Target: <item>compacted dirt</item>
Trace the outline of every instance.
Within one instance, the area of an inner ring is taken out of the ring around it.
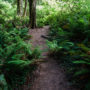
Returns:
[[[39,46],[42,51],[42,55],[41,60],[46,61],[41,63],[40,64],[37,69],[34,73],[35,74],[34,81],[33,81],[30,89],[27,90],[75,90],[77,89],[73,89],[70,85],[65,76],[64,70],[60,68],[56,62],[56,61],[49,57],[48,58],[48,54],[47,50],[48,48],[46,44],[46,39],[41,37],[43,34],[44,36],[48,34],[49,30],[49,26],[46,26],[42,28],[32,29],[29,31],[29,34],[32,35],[32,42],[31,40],[33,47],[35,47]]]

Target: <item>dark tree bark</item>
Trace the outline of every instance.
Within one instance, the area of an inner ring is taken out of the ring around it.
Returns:
[[[20,13],[20,4],[19,0],[17,0],[17,15],[21,14]]]
[[[35,28],[36,26],[36,0],[29,0],[29,14],[30,12],[29,16],[30,14],[29,19],[29,24],[30,28]]]
[[[28,0],[25,0],[25,6],[23,16],[26,16],[27,10],[27,6]]]
[[[22,16],[23,10],[23,0],[17,0],[17,15],[18,15]]]

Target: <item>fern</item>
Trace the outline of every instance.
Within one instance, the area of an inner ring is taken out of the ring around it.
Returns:
[[[74,76],[78,76],[83,75],[90,73],[90,71],[87,69],[82,69],[80,70],[75,72],[74,75]]]
[[[37,49],[33,49],[32,51],[31,46],[29,42],[27,43],[23,40],[25,40],[24,38],[28,35],[26,35],[28,30],[26,29],[22,29],[24,30],[23,32],[20,28],[20,30],[13,28],[15,29],[9,30],[8,29],[2,30],[5,28],[2,28],[0,32],[0,65],[1,63],[0,68],[0,70],[4,75],[7,82],[7,85],[10,86],[10,89],[16,87],[17,82],[18,84],[18,86],[24,83],[26,79],[26,77],[28,73],[32,73],[32,72],[35,68],[37,66],[32,65],[32,64],[35,58],[36,59],[40,57],[40,51]],[[22,34],[23,33],[25,34]]]
[[[85,64],[90,65],[90,61],[82,60],[78,61],[73,61],[74,64]]]

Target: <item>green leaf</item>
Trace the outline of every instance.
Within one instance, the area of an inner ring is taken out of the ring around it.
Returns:
[[[76,72],[75,72],[74,76],[84,75],[85,74],[89,72],[90,72],[88,69],[84,69],[80,70]]]
[[[86,64],[90,65],[90,63],[83,60],[79,60],[81,61],[71,61],[75,64]]]

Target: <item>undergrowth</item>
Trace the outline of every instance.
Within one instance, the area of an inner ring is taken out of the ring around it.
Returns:
[[[67,3],[65,2],[64,1],[64,6],[62,6],[58,7],[58,10],[54,13],[49,14],[45,16],[44,20],[44,24],[46,25],[50,25],[51,27],[50,33],[49,34],[49,38],[48,45],[50,49],[50,53],[55,59],[56,57],[57,62],[61,65],[67,68],[66,70],[69,77],[69,79],[72,83],[73,84],[79,87],[80,89],[84,90],[88,90],[90,89],[89,85],[90,86],[90,67],[90,10],[89,12],[88,8],[83,2],[79,1],[73,1],[73,3],[69,1],[69,3],[67,0]],[[60,8],[61,8],[63,9],[61,10]],[[58,4],[60,5],[60,3]]]
[[[48,43],[50,54],[57,60],[58,64],[62,65],[62,66],[66,67],[66,69],[68,76],[73,84],[78,86],[82,90],[90,90],[90,40],[90,1],[88,0],[42,0],[38,0],[41,1],[37,3],[37,25],[38,27],[42,27],[46,25],[50,25],[50,30]],[[40,56],[40,52],[37,48],[33,50],[32,49],[32,45],[28,41],[31,37],[32,36],[28,35],[28,29],[27,29],[29,18],[28,19],[29,14],[28,10],[27,12],[27,16],[23,17],[17,16],[16,13],[16,7],[15,0],[0,0],[0,90],[2,89],[9,90],[17,88],[22,85],[26,81],[26,77],[29,73],[31,74],[32,72],[36,67],[35,63],[34,65],[34,60],[39,58]],[[29,7],[26,9],[29,10]]]
[[[36,61],[34,60],[40,58],[40,52],[38,48],[36,48],[32,50],[32,46],[28,40],[29,40],[31,36],[29,35],[28,34],[28,28],[17,28],[15,27],[14,29],[13,25],[7,24],[3,25],[1,25],[0,28],[0,79],[1,77],[0,82],[0,87],[5,89],[6,87],[6,90],[12,90],[16,88],[18,88],[26,82],[26,79],[29,72],[32,76],[32,71],[35,70],[35,69],[37,65],[33,63]]]
[[[27,16],[23,17],[17,16],[17,10],[16,12],[17,7],[15,3],[16,3],[15,0],[14,1],[8,0],[0,0],[0,90],[11,90],[18,89],[27,82],[27,75],[29,74],[31,78],[33,70],[37,67],[37,63],[36,65],[35,60],[36,59],[40,58],[40,53],[41,53],[38,48],[36,48],[32,49],[32,46],[30,42],[31,35],[28,35],[28,33],[29,29],[27,28],[29,19]]]

